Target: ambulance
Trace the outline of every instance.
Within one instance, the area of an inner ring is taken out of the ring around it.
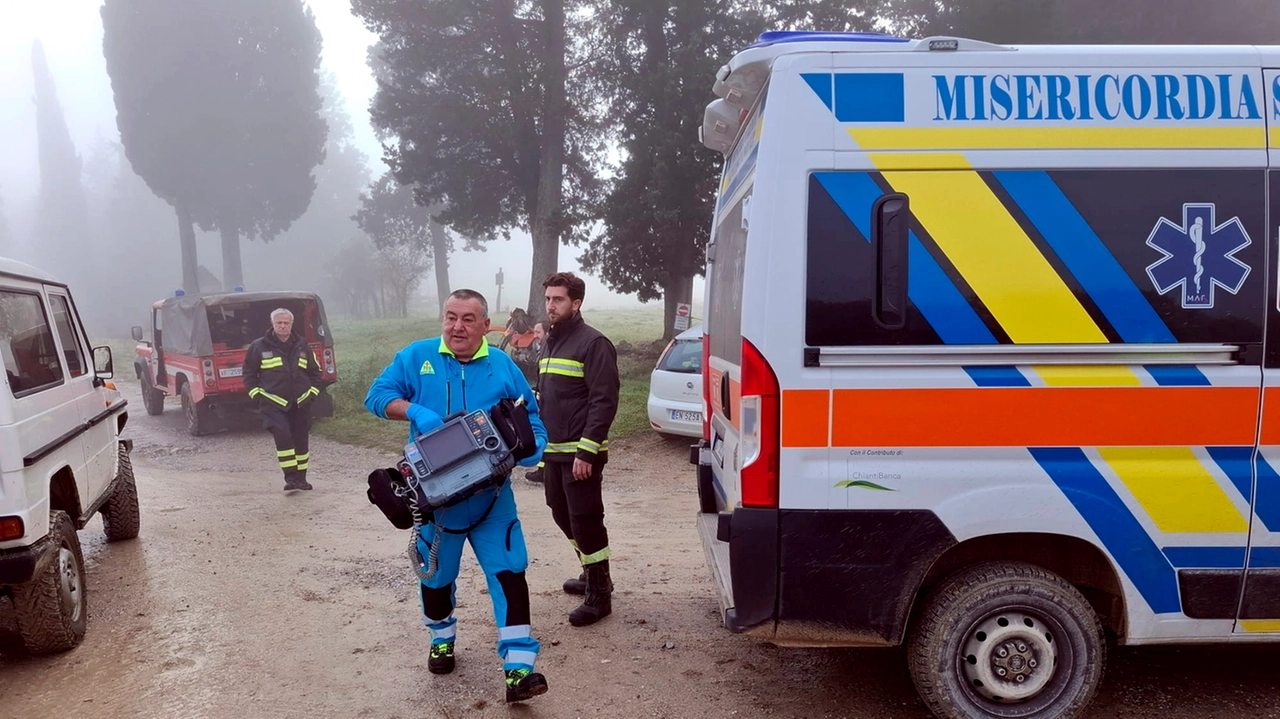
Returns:
[[[1002,46],[948,36],[911,40],[875,34],[767,33],[718,71],[699,139],[725,156],[707,263],[703,439],[690,458],[698,464],[699,526],[730,630],[789,646],[905,646],[911,676],[926,706],[939,717],[1075,717],[1083,715],[1102,678],[1107,635],[1126,645],[1280,641],[1280,306],[1276,239],[1280,213],[1280,47]]]

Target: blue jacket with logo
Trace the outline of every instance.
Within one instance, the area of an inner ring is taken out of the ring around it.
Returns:
[[[458,411],[489,410],[502,399],[524,398],[537,442],[537,453],[519,462],[520,466],[533,467],[539,462],[547,441],[546,430],[539,416],[537,403],[533,392],[520,369],[504,352],[490,348],[486,340],[470,362],[460,363],[439,336],[415,342],[397,353],[393,361],[372,384],[365,399],[365,407],[376,416],[386,419],[386,408],[393,400],[402,399],[430,410],[411,424],[409,439],[439,426],[443,418]],[[483,492],[462,503],[437,512],[437,518],[457,514],[473,516],[476,509],[482,510],[489,505],[491,495]],[[508,482],[502,488],[495,514],[509,505],[514,512],[514,499]]]

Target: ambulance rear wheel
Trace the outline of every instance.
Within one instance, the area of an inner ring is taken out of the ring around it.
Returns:
[[[931,594],[908,642],[908,662],[913,681],[925,705],[940,719],[1072,719],[1083,716],[1100,683],[1106,656],[1103,629],[1091,606],[1080,592],[1060,577],[1037,566],[1020,562],[991,562],[968,567],[945,580]]]

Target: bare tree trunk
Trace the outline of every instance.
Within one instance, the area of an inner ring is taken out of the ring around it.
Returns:
[[[528,308],[542,307],[543,294],[542,283],[546,276],[557,271],[562,228],[564,150],[566,127],[566,36],[564,0],[543,0],[544,20],[545,103],[536,212],[531,221],[533,252]]]
[[[198,269],[198,260],[194,229],[190,215],[185,206],[180,203],[176,208],[181,249],[182,277],[182,286],[187,293],[198,295],[200,291]]]
[[[438,302],[439,306],[438,310],[439,316],[443,318],[444,306],[450,292],[449,273],[449,246],[447,230],[432,218],[429,222],[430,239],[436,278]]]
[[[243,287],[243,278],[241,257],[240,240],[238,230],[224,226],[221,231],[223,270],[223,291],[230,291],[236,287]]]

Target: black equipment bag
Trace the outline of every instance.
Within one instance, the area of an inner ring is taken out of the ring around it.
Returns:
[[[513,459],[518,462],[535,454],[537,450],[536,439],[526,405],[509,399],[501,399],[489,412],[491,420],[511,452]]]

